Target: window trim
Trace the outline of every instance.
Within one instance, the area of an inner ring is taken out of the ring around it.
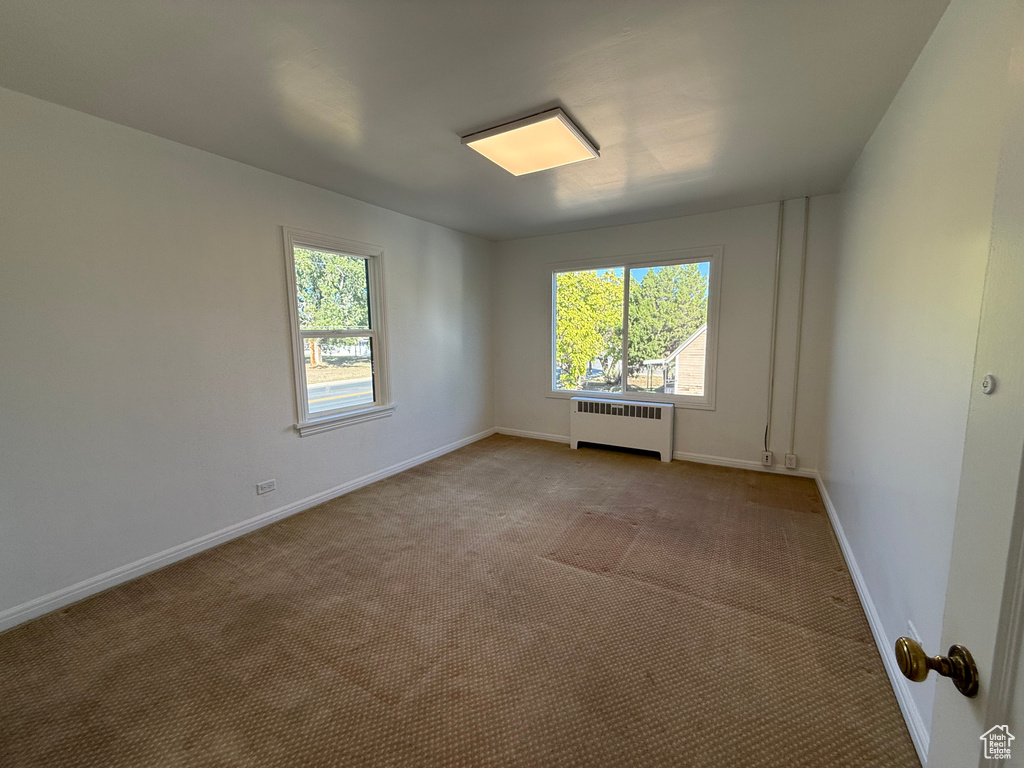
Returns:
[[[390,416],[397,406],[391,401],[385,318],[383,248],[376,245],[289,227],[282,227],[288,292],[288,304],[291,334],[296,416],[294,427],[302,437],[348,425]],[[358,330],[330,330],[311,332],[302,331],[298,313],[294,247],[308,247],[366,259],[367,267],[370,328]],[[308,397],[304,363],[304,341],[310,334],[320,337],[338,338],[348,336],[371,337],[372,371],[375,400],[369,404],[364,403],[327,412],[322,416],[313,416],[308,409]]]
[[[548,380],[545,397],[557,399],[567,399],[580,396],[590,396],[613,400],[671,403],[680,408],[699,410],[716,410],[717,357],[719,330],[719,316],[723,246],[709,246],[668,251],[598,257],[550,264],[551,274],[549,315],[550,325]],[[624,352],[628,337],[628,269],[690,263],[709,262],[708,309],[707,317],[708,335],[705,356],[705,384],[703,396],[630,392],[600,392],[589,390],[563,390],[555,388],[556,348],[557,325],[556,320],[556,278],[559,273],[592,269],[624,268],[623,339]]]

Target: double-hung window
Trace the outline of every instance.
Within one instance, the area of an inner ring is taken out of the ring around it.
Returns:
[[[303,436],[351,423],[389,415],[394,408],[389,399],[383,307],[382,249],[376,246],[293,229],[284,228],[298,421],[296,427]]]
[[[709,248],[557,265],[552,274],[552,308],[551,397],[591,394],[603,397],[673,402],[682,407],[714,409],[714,402],[721,247]]]

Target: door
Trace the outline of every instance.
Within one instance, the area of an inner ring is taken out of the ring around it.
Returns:
[[[981,735],[996,725],[1007,725],[1016,738],[1009,744],[1016,763],[1024,763],[1024,690],[1013,700],[1019,678],[1017,661],[1024,636],[1024,422],[1024,34],[1012,56],[1007,125],[1002,147],[993,216],[993,226],[976,355],[942,635],[942,648],[925,650],[944,654],[954,642],[968,647],[979,670],[980,688],[976,698],[964,698],[948,680],[941,680],[937,688],[927,768],[945,768],[1007,764],[983,758]],[[995,387],[982,387],[986,375],[994,377]],[[1024,3],[1019,12],[1024,29]]]

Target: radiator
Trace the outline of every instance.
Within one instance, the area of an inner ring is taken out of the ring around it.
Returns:
[[[575,450],[580,442],[586,442],[659,452],[662,462],[672,461],[673,445],[674,406],[670,404],[619,401],[588,397],[573,397],[570,401],[570,445]]]

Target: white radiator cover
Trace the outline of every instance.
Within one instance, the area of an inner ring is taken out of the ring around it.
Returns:
[[[673,452],[674,408],[673,404],[636,402],[587,397],[572,397],[570,401],[570,448],[577,449],[579,442],[586,442],[659,452],[662,462],[671,462]]]

